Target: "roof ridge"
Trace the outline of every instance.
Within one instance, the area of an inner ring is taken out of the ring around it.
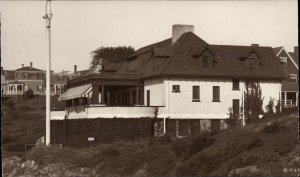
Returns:
[[[184,37],[183,41],[177,48],[173,53],[171,57],[170,58],[170,59],[165,66],[161,69],[161,73],[164,73],[165,69],[166,71],[167,65],[168,67],[173,60],[172,59],[174,56],[179,50],[185,42],[188,36],[187,34],[190,32],[185,32],[187,33],[182,34],[180,38],[179,37],[178,40],[172,45],[176,45],[174,44],[179,41],[179,39],[183,37]]]

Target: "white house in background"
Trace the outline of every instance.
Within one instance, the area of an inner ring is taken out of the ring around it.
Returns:
[[[282,81],[282,99],[281,97],[283,107],[294,107],[298,106],[299,94],[299,80],[298,71],[299,73],[298,62],[299,58],[298,51],[298,47],[294,47],[294,52],[288,52],[283,48],[285,47],[276,47],[278,48],[273,48],[274,51],[278,60],[281,64],[281,67],[284,71],[286,75],[286,79]]]
[[[243,103],[243,94],[246,84],[252,81],[258,81],[262,89],[263,103],[264,109],[271,99],[275,99],[275,104],[280,100],[281,83],[285,76],[275,55],[271,47],[265,47],[254,44],[250,46],[217,45],[209,44],[193,33],[195,27],[191,25],[173,25],[172,37],[139,49],[122,63],[104,63],[104,68],[100,72],[95,71],[68,81],[67,90],[58,100],[67,102],[66,112],[53,112],[52,120],[59,119],[125,118],[157,117],[156,121],[161,121],[165,132],[172,132],[176,135],[185,135],[191,132],[209,129],[216,130],[224,127],[224,120],[228,118],[228,108],[233,106],[233,112],[238,114]]]

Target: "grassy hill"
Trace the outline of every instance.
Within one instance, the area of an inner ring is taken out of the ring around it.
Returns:
[[[5,116],[1,116],[1,126],[2,130],[1,134],[2,138],[2,147],[6,150],[19,151],[23,151],[25,147],[25,144],[34,144],[36,141],[38,139],[45,135],[45,96],[36,96],[31,99],[26,99],[22,101],[20,100],[12,105],[10,106],[6,106],[2,107],[2,113],[6,114]],[[53,96],[51,99],[51,105],[57,108],[61,108],[64,103],[57,101],[57,96]]]

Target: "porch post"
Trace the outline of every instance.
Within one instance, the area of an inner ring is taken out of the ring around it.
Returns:
[[[298,92],[296,92],[296,106],[298,106]]]
[[[93,85],[92,88],[92,99],[91,100],[92,104],[98,104],[99,102],[98,98],[99,96],[99,89],[98,85]]]
[[[283,92],[285,93],[285,97],[284,104],[286,108],[287,105],[287,92]]]
[[[54,83],[54,95],[56,95],[56,91],[58,91],[56,89],[56,85]]]
[[[139,86],[137,86],[136,89],[136,98],[135,96],[136,100],[135,101],[135,105],[140,105],[139,96]]]
[[[105,99],[104,101],[105,94],[105,90],[104,85],[101,85],[101,104],[105,104]]]

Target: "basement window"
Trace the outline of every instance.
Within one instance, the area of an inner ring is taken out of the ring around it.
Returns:
[[[172,88],[172,92],[180,92],[180,85],[173,85]]]

